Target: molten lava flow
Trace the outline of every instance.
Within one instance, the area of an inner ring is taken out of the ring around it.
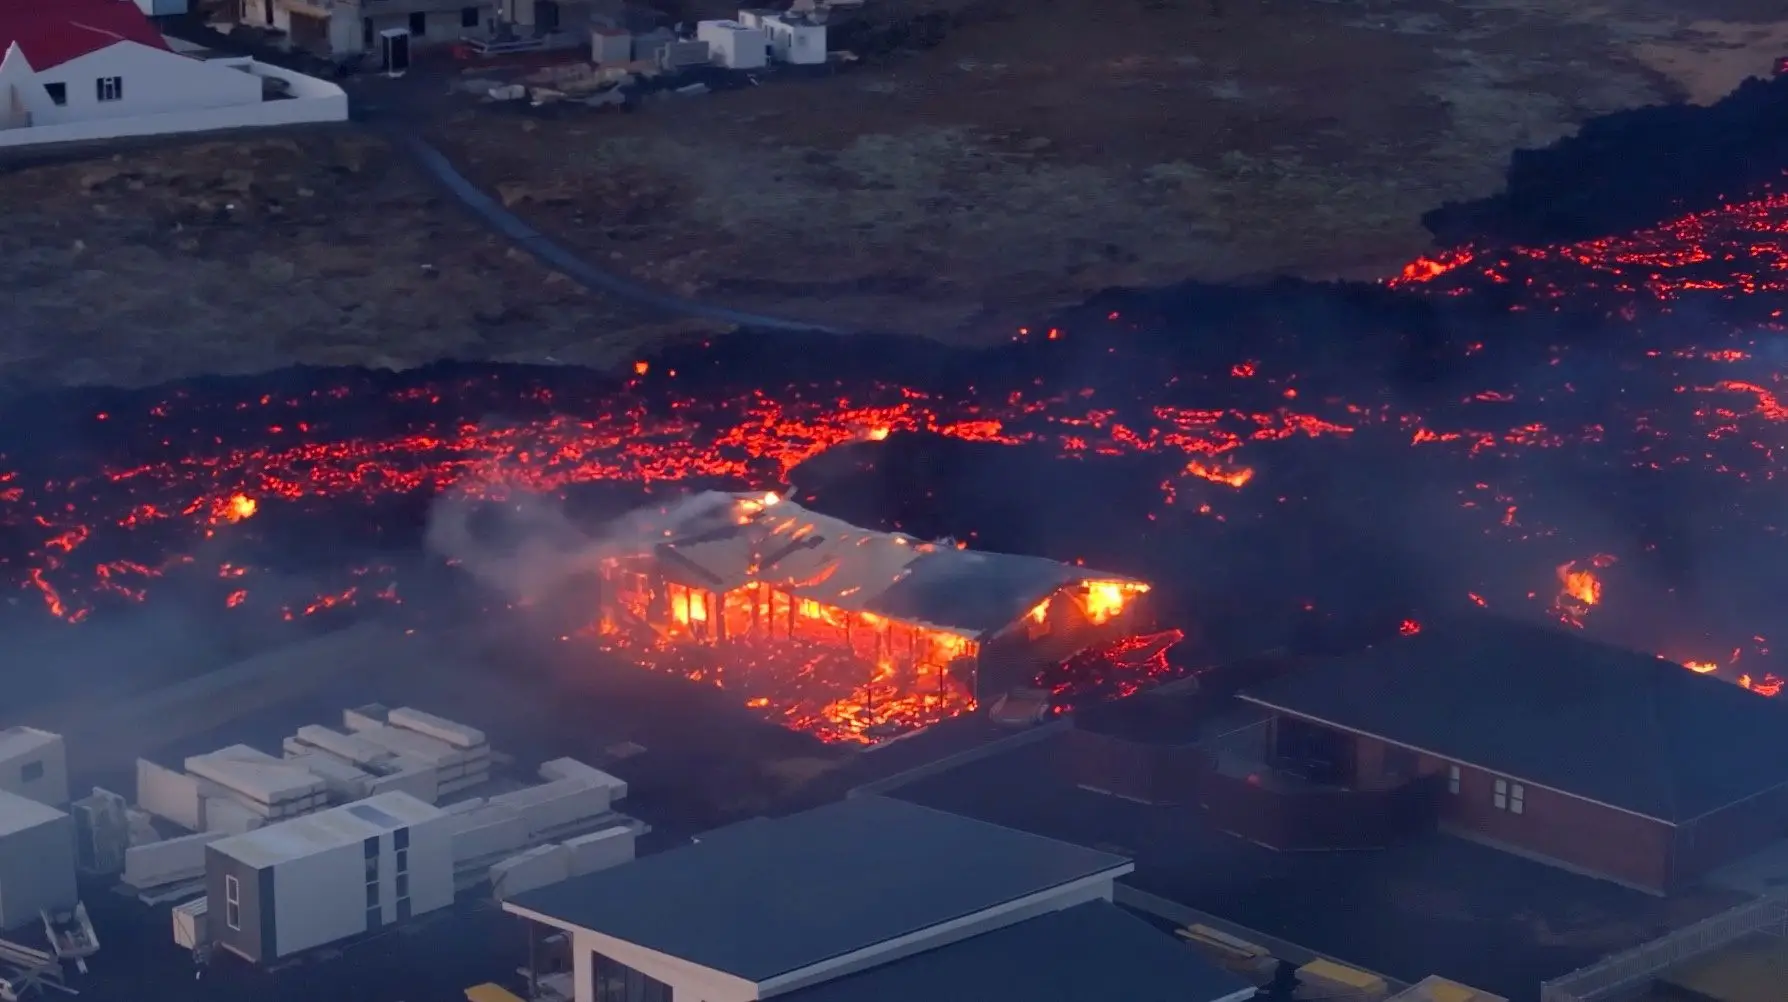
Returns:
[[[1169,652],[1184,639],[1183,631],[1175,630],[1131,636],[1081,652],[1041,672],[1032,682],[1035,687],[1050,693],[1052,706],[1058,713],[1099,700],[1128,696],[1147,685],[1163,681],[1181,672],[1169,659]]]

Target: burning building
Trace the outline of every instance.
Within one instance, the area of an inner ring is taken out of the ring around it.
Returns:
[[[1090,646],[1135,632],[1140,615],[1137,601],[1150,587],[1141,581],[1041,558],[970,551],[950,541],[925,542],[903,534],[870,531],[765,494],[714,493],[699,496],[670,524],[621,542],[602,570],[602,633],[628,645],[649,647],[663,657],[692,657],[683,674],[749,693],[749,704],[825,740],[873,741],[971,710],[985,699],[1033,683],[1040,670]]]

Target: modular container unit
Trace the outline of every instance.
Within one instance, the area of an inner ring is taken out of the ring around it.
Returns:
[[[722,67],[738,70],[760,69],[767,65],[769,44],[767,34],[760,28],[751,28],[733,20],[698,21],[696,39],[708,44],[713,61]]]
[[[451,833],[444,812],[406,793],[386,793],[214,842],[207,850],[206,895],[213,910],[206,923],[211,942],[256,963],[267,963],[451,905],[454,893]]]
[[[68,814],[49,806],[10,792],[0,791],[0,930],[11,930],[40,921],[40,911],[56,912],[70,910],[77,902],[74,822]]]
[[[0,789],[60,809],[69,802],[66,745],[60,735],[24,726],[12,726],[0,730]]]

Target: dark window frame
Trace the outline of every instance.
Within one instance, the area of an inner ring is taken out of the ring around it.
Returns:
[[[108,103],[123,100],[123,82],[121,76],[96,77],[95,83],[96,101]]]
[[[482,24],[481,10],[476,6],[461,7],[460,14],[460,27],[465,28],[477,28]]]
[[[408,27],[410,35],[415,38],[423,38],[427,36],[427,13],[418,11],[410,14],[408,20]]]
[[[63,82],[48,82],[43,84],[45,91],[54,105],[59,106],[67,106],[67,85]]]

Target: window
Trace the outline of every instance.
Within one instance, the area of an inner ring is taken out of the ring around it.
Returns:
[[[409,31],[412,36],[420,38],[426,35],[427,25],[427,15],[423,12],[417,12],[409,14]]]
[[[52,102],[58,106],[66,106],[67,98],[66,83],[57,82],[55,83],[45,83],[44,88]]]
[[[104,77],[96,79],[96,96],[98,101],[103,102],[117,101],[122,99],[122,77]]]
[[[400,871],[395,878],[395,890],[396,894],[399,899],[406,899],[409,895],[409,874]]]
[[[45,773],[44,763],[40,761],[33,761],[22,764],[20,771],[21,782],[32,782],[42,779]]]
[[[240,931],[240,884],[238,878],[232,875],[226,875],[224,879],[226,908],[225,913],[226,925],[232,930]]]
[[[1461,787],[1461,767],[1456,764],[1449,764],[1447,768],[1447,789],[1449,794],[1459,795]]]
[[[593,996],[595,1002],[672,1002],[672,993],[669,986],[597,952],[592,958]]]
[[[460,16],[460,23],[462,28],[477,28],[481,22],[479,7],[461,7]]]
[[[1524,814],[1525,789],[1523,784],[1510,782],[1504,779],[1498,779],[1494,781],[1493,794],[1493,805],[1496,809],[1503,810],[1516,815]]]
[[[362,33],[363,47],[370,50],[374,44],[374,26],[372,18],[363,18]]]

